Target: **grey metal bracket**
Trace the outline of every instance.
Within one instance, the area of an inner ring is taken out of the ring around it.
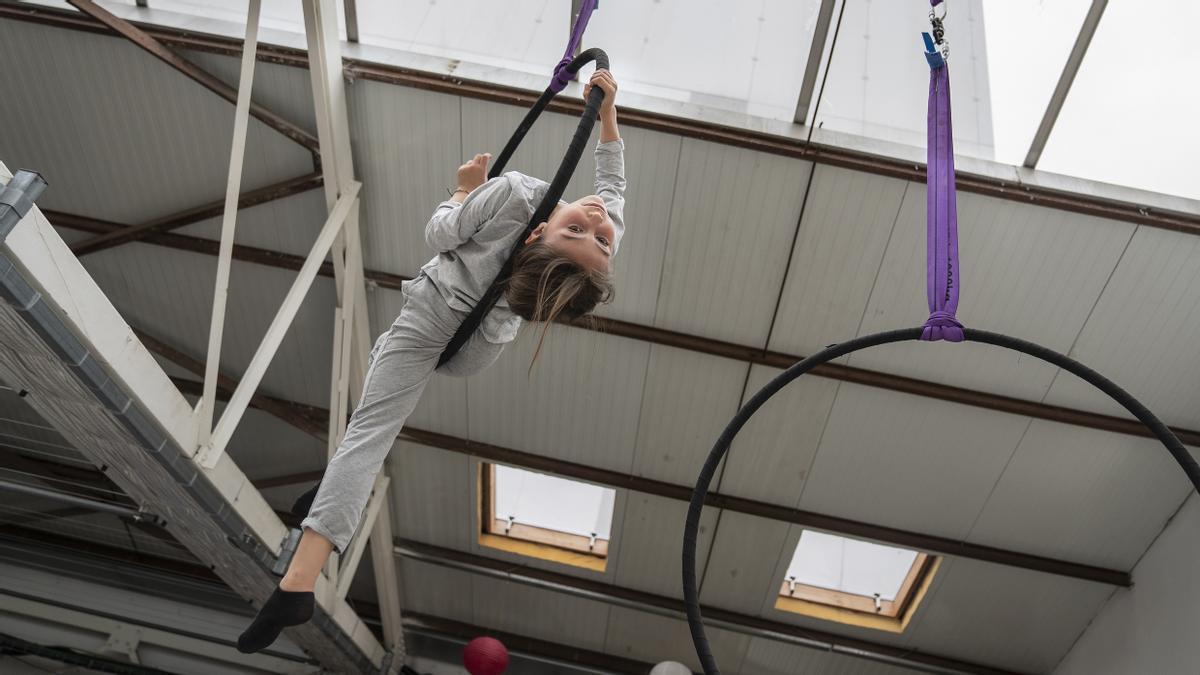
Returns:
[[[16,172],[6,186],[0,188],[0,242],[3,242],[11,231],[26,215],[47,186],[46,181],[36,172],[21,169]]]
[[[278,576],[284,575],[295,553],[302,534],[302,530],[298,528],[292,528],[282,543],[280,553],[271,569],[273,573]]]

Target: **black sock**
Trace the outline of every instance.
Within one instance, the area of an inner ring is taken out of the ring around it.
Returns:
[[[295,516],[302,519],[307,517],[320,486],[320,482],[296,499],[291,508],[291,513]]]
[[[302,624],[306,622],[312,617],[314,609],[314,594],[310,592],[289,592],[277,587],[258,613],[251,625],[238,638],[238,650],[243,653],[254,653],[266,648],[274,642],[284,627]]]

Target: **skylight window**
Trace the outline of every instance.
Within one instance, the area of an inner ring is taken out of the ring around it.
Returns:
[[[903,630],[929,584],[939,559],[915,551],[813,531],[806,531],[802,534],[782,584],[775,608],[834,621],[895,632]]]
[[[615,494],[613,489],[499,465],[485,464],[481,468],[480,494],[481,512],[481,543],[485,546],[600,571],[605,568],[611,531]]]

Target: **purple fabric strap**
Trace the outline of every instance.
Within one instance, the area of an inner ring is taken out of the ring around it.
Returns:
[[[930,59],[931,71],[928,106],[927,251],[927,281],[928,303],[931,313],[922,333],[922,340],[944,340],[958,342],[964,339],[963,326],[955,317],[959,296],[959,271],[954,159],[953,152],[949,77],[948,66],[934,50],[936,57]],[[931,0],[932,7],[943,0]],[[927,38],[927,49],[932,45]]]
[[[597,6],[599,0],[583,0],[579,14],[572,30],[569,42],[562,58],[555,68],[552,80],[548,88],[556,94],[560,93],[575,77],[575,73],[569,73],[566,67],[571,62],[580,43],[591,15]]]

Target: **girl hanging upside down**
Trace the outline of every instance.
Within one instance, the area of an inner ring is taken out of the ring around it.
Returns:
[[[374,344],[360,402],[352,416],[342,442],[332,458],[302,526],[303,535],[285,576],[237,643],[241,652],[254,653],[272,644],[284,627],[308,622],[314,611],[314,585],[333,548],[344,551],[356,530],[376,476],[406,420],[416,406],[450,338],[502,268],[516,238],[521,235],[549,186],[543,181],[513,171],[485,182],[490,155],[480,154],[457,169],[458,189],[436,209],[425,230],[425,240],[439,254],[422,268],[420,275],[402,286],[406,302],[397,320]],[[596,85],[606,92],[600,112],[601,132],[596,151],[596,193],[569,203],[562,202],[528,236],[517,257],[502,298],[454,358],[439,369],[457,377],[474,374],[493,363],[524,321],[543,322],[538,350],[550,321],[582,317],[612,299],[611,262],[623,233],[624,180],[623,145],[619,135],[615,102],[617,85],[609,70],[596,70],[584,92]]]

